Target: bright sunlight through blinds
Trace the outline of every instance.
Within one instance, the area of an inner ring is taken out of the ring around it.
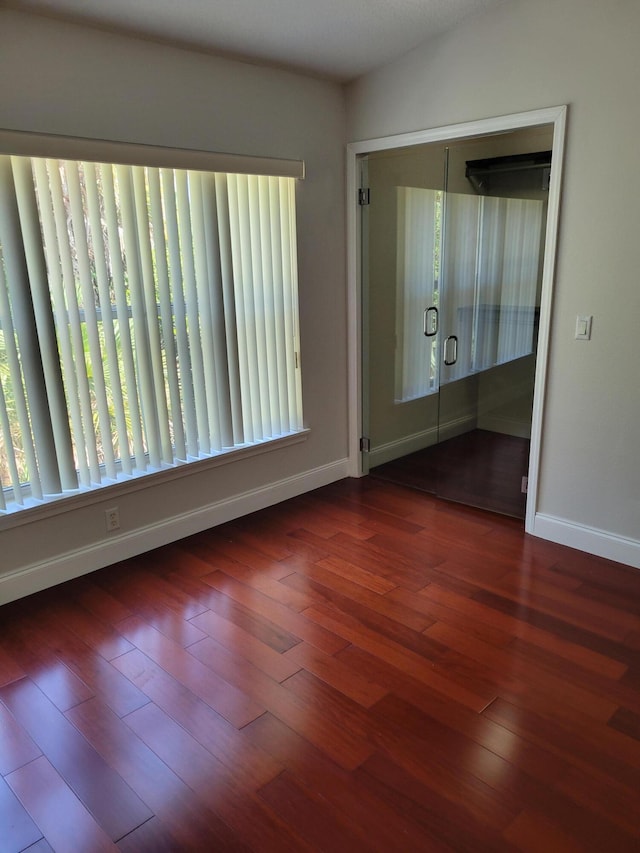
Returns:
[[[295,201],[294,178],[121,165],[0,155],[0,512],[289,435],[303,429],[299,359]]]

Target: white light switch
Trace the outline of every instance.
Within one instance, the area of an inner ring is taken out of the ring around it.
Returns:
[[[575,340],[591,340],[592,315],[587,316],[577,316],[576,320],[575,335]]]

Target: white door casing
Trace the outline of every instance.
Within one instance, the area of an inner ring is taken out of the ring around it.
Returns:
[[[349,419],[349,472],[351,476],[363,476],[360,443],[363,421],[362,398],[362,289],[360,208],[358,202],[359,176],[358,157],[372,152],[505,132],[547,124],[553,126],[552,168],[549,188],[536,368],[525,525],[525,531],[534,534],[541,446],[544,396],[547,368],[560,198],[567,106],[558,106],[503,116],[489,118],[453,125],[349,143],[347,147],[347,236]]]

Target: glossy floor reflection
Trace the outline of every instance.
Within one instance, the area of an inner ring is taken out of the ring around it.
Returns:
[[[524,535],[517,520],[465,508],[373,478],[345,481],[0,608],[0,850],[156,853],[163,851],[483,851],[487,850],[608,851],[638,850],[640,840],[640,572]]]

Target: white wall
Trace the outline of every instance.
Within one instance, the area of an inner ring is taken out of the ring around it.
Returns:
[[[424,44],[396,62],[355,82],[347,90],[348,140],[355,141],[568,103],[569,113],[545,415],[536,532],[640,566],[640,357],[638,347],[638,319],[640,315],[640,252],[638,198],[638,146],[640,119],[637,103],[640,80],[640,5],[634,0],[511,0]],[[573,340],[576,314],[594,315],[592,340],[587,343]]]
[[[305,423],[312,431],[305,442],[161,485],[154,484],[118,499],[123,536],[106,537],[103,511],[113,499],[24,525],[0,529],[0,601],[169,539],[346,473],[347,438],[346,339],[344,252],[344,98],[340,86],[285,72],[244,64],[12,12],[0,11],[0,127],[152,144],[301,159],[306,161],[307,177],[298,187],[298,214],[301,340]]]

